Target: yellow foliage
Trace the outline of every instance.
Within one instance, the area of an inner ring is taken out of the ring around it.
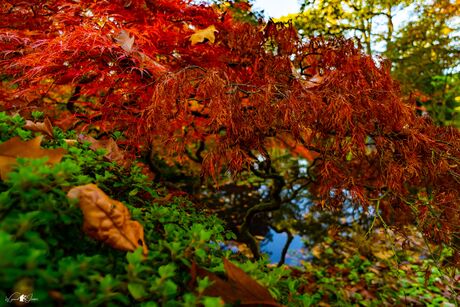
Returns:
[[[215,36],[214,32],[218,32],[214,25],[212,25],[206,28],[207,29],[198,30],[190,37],[191,45],[195,45],[199,43],[205,42],[205,40],[209,40],[208,41],[213,44],[215,41]]]

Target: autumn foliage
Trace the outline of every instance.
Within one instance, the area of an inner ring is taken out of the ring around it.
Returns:
[[[0,92],[1,109],[26,113],[37,109],[44,110],[54,123],[64,128],[92,129],[102,133],[121,129],[129,135],[128,148],[141,151],[150,148],[160,155],[187,165],[198,162],[203,176],[211,175],[216,182],[226,170],[234,174],[251,169],[262,158],[266,167],[255,169],[271,179],[270,154],[271,148],[282,147],[310,159],[309,178],[304,178],[314,200],[326,208],[338,208],[347,200],[365,207],[376,205],[385,220],[393,225],[417,223],[426,236],[434,241],[460,245],[460,132],[454,128],[436,127],[428,117],[417,116],[412,102],[402,98],[398,85],[389,75],[390,62],[368,56],[351,40],[313,38],[307,41],[301,40],[292,25],[269,22],[250,23],[235,18],[231,10],[205,5],[193,5],[185,1],[158,0],[108,1],[10,1],[3,2],[0,8],[0,72],[4,79]]]

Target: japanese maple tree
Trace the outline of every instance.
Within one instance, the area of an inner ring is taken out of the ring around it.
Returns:
[[[300,39],[292,24],[249,22],[237,18],[231,9],[177,0],[119,0],[107,1],[35,0],[29,1],[5,0],[0,7],[0,71],[4,83],[0,90],[0,109],[20,111],[24,114],[37,109],[43,110],[56,124],[66,128],[93,129],[101,133],[124,129],[131,149],[149,150],[188,167],[198,164],[203,176],[211,176],[217,183],[226,170],[235,175],[248,170],[271,184],[270,199],[249,210],[241,230],[244,235],[255,212],[279,209],[286,201],[282,189],[293,184],[270,163],[273,148],[282,148],[310,160],[308,174],[295,178],[300,189],[308,190],[313,200],[325,208],[339,208],[347,200],[364,207],[375,206],[384,219],[394,225],[417,223],[426,236],[435,242],[460,246],[460,132],[454,128],[435,126],[429,118],[416,115],[413,103],[402,98],[397,83],[390,78],[388,61],[367,56],[352,40],[313,38],[307,41]],[[239,3],[241,12],[250,8]]]

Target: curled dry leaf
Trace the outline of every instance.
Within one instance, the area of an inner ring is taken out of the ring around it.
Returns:
[[[144,53],[139,51],[134,46],[135,37],[130,35],[126,30],[122,30],[115,39],[116,43],[125,51],[131,56],[139,61],[141,69],[147,68],[151,73],[157,77],[164,73],[165,73],[169,70],[167,68]]]
[[[213,44],[215,41],[215,36],[214,32],[218,32],[214,25],[213,25],[201,30],[197,30],[190,38],[191,44],[192,46],[197,44],[200,43],[205,42],[205,40],[209,40],[208,41]]]
[[[323,83],[324,79],[324,77],[318,74],[316,74],[309,79],[307,80],[300,80],[302,85],[305,89],[309,89],[320,85]]]
[[[34,122],[26,119],[26,123],[23,128],[27,130],[38,132],[41,132],[48,136],[52,138],[54,137],[53,128],[49,118],[45,118],[44,122]]]
[[[115,39],[118,45],[120,45],[122,49],[129,53],[131,53],[133,49],[133,46],[135,38],[134,36],[130,37],[129,33],[125,30],[122,30]]]
[[[79,206],[83,213],[84,219],[83,226],[83,230],[86,234],[95,239],[103,242],[116,249],[127,251],[133,251],[142,246],[144,255],[148,253],[147,247],[144,241],[144,231],[142,225],[138,222],[132,220],[128,209],[120,202],[112,199],[94,184],[86,184],[88,185],[74,187],[68,192],[67,196],[71,199],[79,199]]]
[[[204,290],[204,295],[209,296],[219,297],[223,299],[225,303],[239,303],[240,306],[282,306],[275,301],[268,290],[248,275],[241,269],[225,258],[223,258],[224,266],[227,276],[227,280],[221,278],[215,274],[197,266],[194,262],[191,269],[192,279],[208,277],[213,283],[209,287]]]
[[[39,136],[29,141],[21,141],[17,136],[1,144],[0,145],[0,177],[3,181],[6,177],[6,176],[17,163],[16,159],[19,157],[22,158],[39,158],[48,157],[48,163],[52,164],[59,163],[66,152],[63,148],[53,149],[42,149],[40,146],[43,136]]]
[[[103,149],[107,151],[104,156],[108,161],[115,162],[120,165],[126,167],[130,164],[126,159],[124,153],[120,149],[117,144],[113,139],[101,140],[97,140],[89,136],[82,135],[80,134],[77,139],[81,142],[87,142],[91,143],[90,149],[94,150]]]

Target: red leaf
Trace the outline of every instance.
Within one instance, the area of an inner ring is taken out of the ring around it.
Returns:
[[[202,278],[207,277],[213,282],[211,286],[206,289],[203,294],[208,296],[221,297],[225,303],[238,303],[239,301],[240,306],[282,306],[275,301],[266,288],[262,286],[238,267],[225,258],[223,260],[225,270],[227,274],[227,280],[221,278],[215,274],[197,266],[196,263],[192,263],[191,274],[193,278],[200,277]]]
[[[26,119],[26,123],[23,128],[27,130],[38,132],[42,132],[43,133],[51,138],[53,138],[54,137],[53,128],[49,118],[45,118],[44,122],[40,123],[41,122],[34,122]]]
[[[108,161],[115,162],[122,166],[127,167],[130,163],[126,158],[124,152],[121,151],[117,144],[113,139],[101,140],[97,140],[89,136],[79,135],[77,139],[81,142],[85,141],[91,143],[90,149],[95,150],[102,149],[106,150],[106,154],[104,156]]]

